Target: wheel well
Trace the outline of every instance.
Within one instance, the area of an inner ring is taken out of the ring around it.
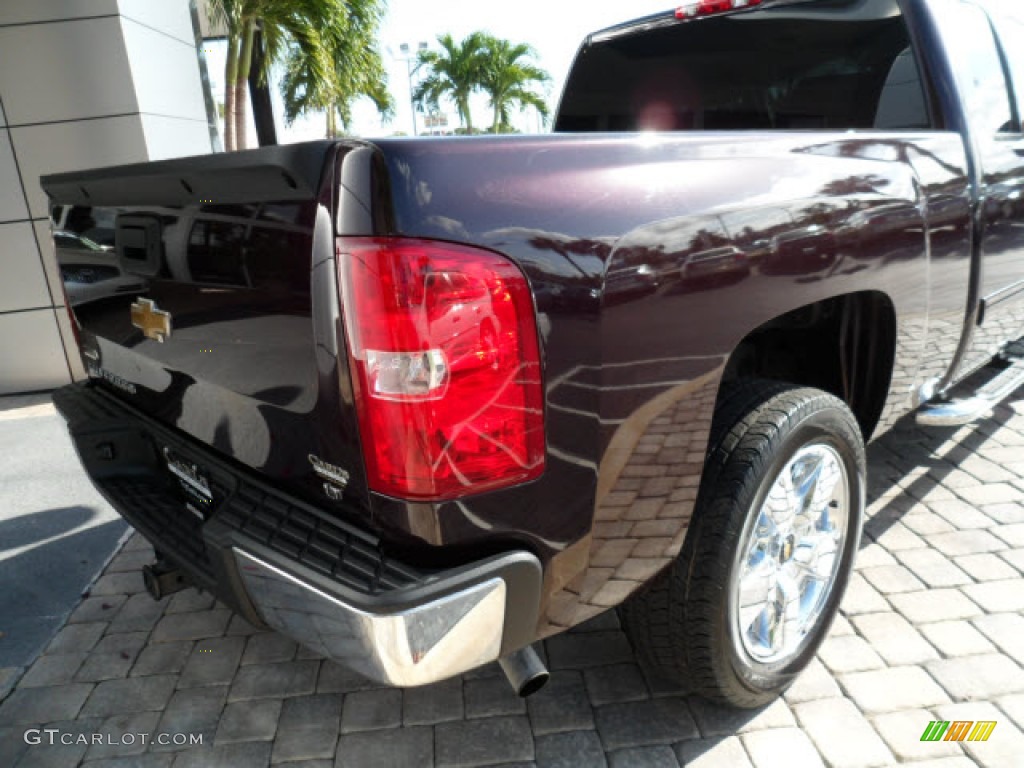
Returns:
[[[861,292],[820,301],[789,312],[762,325],[747,335],[731,354],[724,372],[723,383],[746,377],[780,380],[824,390],[845,401],[856,417],[865,440],[869,439],[878,423],[888,394],[893,371],[896,341],[896,317],[892,303],[885,294],[878,292]]]

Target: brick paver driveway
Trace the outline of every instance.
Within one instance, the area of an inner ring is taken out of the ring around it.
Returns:
[[[511,764],[582,766],[880,766],[903,763],[932,768],[1024,765],[1024,437],[1024,397],[1017,396],[984,423],[954,431],[923,432],[906,421],[871,448],[870,522],[842,614],[814,664],[783,698],[760,712],[738,713],[722,710],[643,674],[612,612],[545,645],[554,679],[544,691],[525,702],[514,697],[495,666],[420,690],[381,689],[273,634],[257,632],[207,597],[189,590],[156,604],[143,592],[139,569],[153,554],[138,536],[129,541],[50,645],[0,705],[0,766],[199,766],[255,766],[296,761],[309,766],[436,766]],[[202,734],[203,747],[127,744],[28,746],[23,735],[28,728],[53,728],[73,743],[75,733],[112,735]],[[930,720],[993,720],[999,723],[987,743],[920,742]]]

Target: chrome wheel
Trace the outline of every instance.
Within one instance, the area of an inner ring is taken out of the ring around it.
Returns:
[[[730,620],[746,656],[762,665],[786,661],[798,655],[813,632],[836,582],[848,527],[850,496],[849,478],[843,461],[836,449],[826,443],[814,443],[801,448],[786,464],[775,478],[745,539],[740,543],[738,568],[734,568],[730,594]]]

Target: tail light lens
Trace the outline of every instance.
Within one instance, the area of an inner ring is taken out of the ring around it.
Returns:
[[[409,500],[448,500],[537,478],[544,469],[544,431],[540,360],[532,297],[525,278],[515,265],[497,254],[464,246],[426,240],[379,238],[340,238],[340,279],[363,449],[371,490]]]
[[[697,0],[678,7],[675,12],[676,18],[683,20],[697,17],[717,14],[748,7],[760,5],[763,0]]]
[[[61,286],[65,307],[68,314],[70,327],[75,341],[76,347],[80,352],[81,348],[81,340],[80,327],[62,280]]]

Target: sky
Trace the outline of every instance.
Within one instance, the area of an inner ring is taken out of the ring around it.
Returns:
[[[373,105],[365,101],[357,104],[348,133],[356,136],[379,137],[400,132],[411,135],[413,131],[407,63],[400,59],[400,45],[407,42],[414,51],[421,40],[435,45],[438,35],[449,31],[458,41],[475,30],[483,30],[516,43],[524,42],[533,46],[538,54],[537,63],[552,75],[547,99],[550,109],[554,110],[575,54],[584,37],[591,32],[634,18],[673,9],[676,5],[670,0],[532,0],[501,1],[495,0],[389,0],[387,15],[381,29],[380,39],[391,92],[396,102],[396,114],[390,123],[383,124]],[[308,120],[299,120],[290,128],[279,128],[279,140],[286,142],[324,138],[324,116],[318,115]],[[214,92],[219,99],[223,93],[224,44],[213,43],[209,45],[208,62]],[[485,97],[481,96],[473,103],[474,123],[487,127],[492,120]],[[536,113],[531,109],[526,115],[514,115],[514,123],[523,132],[536,132],[539,127]],[[451,126],[458,125],[454,111],[449,111]],[[280,116],[282,112],[279,100],[275,111]]]

